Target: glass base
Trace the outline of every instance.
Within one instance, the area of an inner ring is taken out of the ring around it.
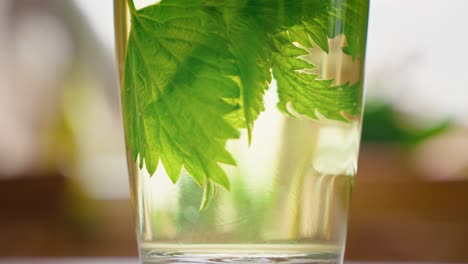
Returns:
[[[293,245],[289,244],[285,245],[248,245],[174,245],[171,247],[167,245],[149,244],[143,244],[141,252],[141,259],[143,264],[157,264],[181,263],[204,264],[229,263],[241,264],[254,263],[282,263],[286,264],[290,263],[313,264],[342,264],[343,254],[339,247],[316,245]]]

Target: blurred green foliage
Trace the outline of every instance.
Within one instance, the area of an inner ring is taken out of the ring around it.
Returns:
[[[391,105],[383,103],[374,102],[372,103],[367,103],[364,113],[364,117],[362,129],[362,143],[383,143],[400,144],[404,146],[409,147],[416,145],[439,134],[443,133],[453,126],[451,120],[447,120],[433,124],[428,127],[422,127],[417,119],[409,119],[403,114],[399,112]]]

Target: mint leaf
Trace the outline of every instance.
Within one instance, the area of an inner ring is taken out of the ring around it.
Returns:
[[[228,101],[239,97],[239,87],[232,77],[238,75],[234,62],[235,58],[229,49],[226,37],[226,30],[222,25],[220,16],[202,7],[202,1],[190,0],[163,0],[159,4],[132,11],[132,22],[126,54],[124,84],[122,95],[124,118],[126,125],[126,137],[133,160],[140,159],[140,169],[145,165],[150,175],[154,174],[160,160],[171,180],[175,183],[178,179],[183,166],[200,186],[211,186],[212,181],[228,189],[230,189],[229,181],[220,163],[235,165],[235,160],[225,148],[227,139],[239,138],[239,131],[226,120],[225,116],[237,110],[239,106]]]

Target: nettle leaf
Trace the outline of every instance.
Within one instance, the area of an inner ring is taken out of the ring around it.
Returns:
[[[322,13],[317,17],[313,19],[323,26],[323,29],[327,34],[330,39],[342,34],[346,35],[347,45],[342,49],[346,54],[351,55],[353,59],[364,55],[366,45],[365,45],[367,30],[367,19],[369,8],[369,0],[345,0],[347,1],[335,2],[327,7],[327,11]]]
[[[362,91],[360,82],[352,84],[346,83],[338,85],[333,85],[333,79],[327,80],[320,79],[320,76],[313,71],[317,66],[313,64],[309,57],[312,51],[311,42],[312,38],[309,34],[310,30],[306,25],[299,25],[275,35],[274,41],[277,52],[274,56],[274,63],[273,72],[278,84],[278,91],[279,99],[278,108],[282,111],[296,117],[305,116],[309,118],[318,119],[326,118],[335,120],[348,121],[350,116],[358,115],[361,111]],[[306,41],[309,42],[307,46],[303,45]]]
[[[124,87],[122,94],[126,132],[126,137],[133,159],[140,158],[140,169],[144,164],[151,175],[156,171],[159,161],[163,165],[168,175],[175,184],[183,166],[199,185],[212,187],[211,181],[229,189],[230,185],[226,174],[219,163],[235,165],[235,160],[225,148],[227,139],[239,138],[239,131],[225,119],[225,116],[239,109],[239,105],[228,102],[230,99],[239,98],[240,92],[238,85],[231,76],[239,75],[235,63],[235,58],[229,48],[221,17],[204,9],[201,1],[167,0],[132,13],[132,25],[129,37],[125,65]]]
[[[313,70],[317,67],[310,58],[312,51],[312,46],[316,45],[325,52],[329,53],[328,40],[343,34],[346,39],[346,45],[342,50],[354,59],[364,56],[367,26],[368,0],[348,0],[339,2],[324,1],[320,7],[320,12],[311,13],[308,17],[276,34],[273,39],[275,49],[273,73],[278,83],[278,92],[280,101],[277,106],[281,111],[296,116],[304,116],[315,119],[327,118],[335,120],[348,121],[350,117],[361,114],[362,100],[362,85],[360,81],[352,84],[348,83],[333,85],[334,79],[324,79]]]
[[[350,55],[354,58],[360,56],[364,56],[365,50],[366,45],[365,45],[367,30],[367,18],[369,9],[369,5],[368,0],[349,0],[343,3],[343,7],[345,10],[345,12],[337,12],[337,14],[344,14],[344,17],[340,17],[342,21],[344,34],[347,39],[347,45],[344,49],[344,52]]]
[[[265,92],[268,88],[271,81],[271,62],[270,57],[271,52],[268,48],[268,33],[265,29],[265,25],[269,22],[262,12],[258,12],[260,8],[254,5],[240,5],[235,7],[232,0],[226,3],[222,10],[226,21],[230,48],[236,59],[235,63],[238,69],[241,94],[240,102],[243,122],[241,127],[246,127],[248,131],[249,143],[251,140],[251,135],[253,128],[254,122],[258,116],[264,109],[263,97]]]
[[[364,55],[368,0],[346,0],[340,1],[304,0],[164,0],[139,10],[134,9],[133,0],[127,0],[130,8],[131,24],[126,54],[122,94],[122,101],[127,145],[133,161],[139,160],[140,169],[145,167],[151,176],[161,164],[173,182],[177,182],[183,168],[199,185],[204,187],[201,209],[205,208],[216,192],[217,185],[230,189],[230,181],[220,164],[235,165],[236,161],[226,149],[227,140],[239,138],[241,128],[247,128],[250,142],[255,120],[264,109],[263,96],[272,79],[271,69],[278,82],[279,109],[292,115],[343,120],[349,115],[360,114],[361,96],[361,83],[333,85],[333,80],[321,80],[313,70],[316,66],[309,60],[307,48],[313,44],[328,53],[328,39],[342,34],[346,35],[347,45],[343,50],[354,58]]]

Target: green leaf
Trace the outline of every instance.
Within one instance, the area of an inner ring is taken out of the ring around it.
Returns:
[[[345,53],[349,54],[354,58],[360,56],[364,56],[366,44],[367,24],[367,18],[369,10],[369,0],[347,0],[343,5],[345,12],[340,13],[345,15],[341,18],[343,22],[343,32],[347,39],[347,46],[343,49]]]
[[[333,85],[333,80],[320,80],[319,75],[313,73],[313,69],[317,67],[308,58],[311,49],[309,41],[309,47],[296,44],[296,36],[306,34],[310,30],[304,25],[296,26],[291,29],[280,33],[275,36],[274,41],[277,52],[274,57],[274,63],[273,72],[278,84],[279,101],[278,106],[280,110],[293,116],[306,116],[310,118],[317,119],[325,118],[345,121],[349,120],[349,116],[358,115],[361,110],[362,91],[360,81],[352,85],[348,83],[337,85]]]
[[[241,98],[240,102],[243,121],[246,123],[240,127],[246,127],[248,131],[249,143],[251,140],[251,136],[254,122],[258,116],[264,109],[263,99],[265,90],[267,90],[271,81],[271,75],[270,70],[271,66],[270,57],[271,52],[268,48],[268,35],[263,26],[267,23],[265,18],[261,12],[257,12],[253,5],[237,5],[235,9],[228,1],[222,10],[226,22],[230,48],[236,59],[236,64],[239,74],[239,81],[241,93]]]
[[[205,185],[205,187],[203,191],[202,200],[199,209],[201,211],[207,208],[210,201],[214,196],[216,191],[216,187],[213,183],[212,181],[207,181]]]
[[[369,0],[347,0],[343,1],[333,1],[332,5],[331,0],[326,12],[322,12],[319,16],[313,19],[323,26],[323,30],[326,31],[329,38],[333,38],[341,34],[346,35],[347,45],[343,49],[344,52],[352,56],[354,60],[357,56],[363,56],[365,52],[365,45],[367,30],[367,19],[369,8]]]
[[[352,116],[360,114],[362,102],[362,82],[352,84],[346,83],[332,86],[334,80],[323,80],[319,75],[314,73],[313,69],[317,68],[308,57],[311,51],[312,45],[316,45],[325,52],[329,53],[328,40],[344,33],[347,45],[342,49],[345,53],[351,55],[353,59],[364,56],[367,27],[368,0],[345,0],[343,1],[325,1],[314,3],[319,11],[303,14],[306,19],[294,23],[275,35],[273,39],[275,50],[273,73],[278,83],[278,92],[280,101],[277,105],[281,111],[296,116],[305,116],[315,119],[325,118],[346,121]]]
[[[328,39],[341,34],[346,35],[347,45],[343,50],[354,57],[363,56],[366,24],[367,0],[351,0],[335,1],[311,0],[166,0],[139,10],[134,9],[133,0],[128,0],[131,16],[131,25],[126,54],[122,94],[122,101],[127,145],[132,158],[139,161],[140,168],[145,167],[152,176],[160,163],[175,184],[184,168],[199,186],[205,187],[201,208],[205,208],[215,193],[218,184],[230,190],[230,181],[220,164],[235,165],[236,161],[226,149],[226,141],[240,137],[239,128],[247,128],[250,142],[255,121],[264,108],[263,96],[271,81],[271,68],[277,80],[280,101],[278,107],[284,112],[294,115],[342,120],[361,111],[361,83],[332,85],[333,80],[320,80],[312,70],[315,66],[307,59],[308,53],[303,49],[313,44],[328,53]]]
[[[225,116],[238,110],[240,106],[227,101],[241,97],[239,87],[232,77],[238,75],[238,70],[234,64],[235,58],[229,48],[226,33],[220,16],[203,8],[202,1],[164,0],[159,3],[132,13],[132,24],[128,42],[125,65],[124,86],[122,97],[126,127],[126,137],[133,159],[140,158],[140,169],[144,164],[151,175],[155,172],[160,161],[172,181],[176,182],[183,166],[200,186],[210,186],[214,182],[228,189],[230,188],[229,181],[220,163],[235,165],[235,160],[225,148],[227,140],[240,137],[238,129],[229,123]]]

